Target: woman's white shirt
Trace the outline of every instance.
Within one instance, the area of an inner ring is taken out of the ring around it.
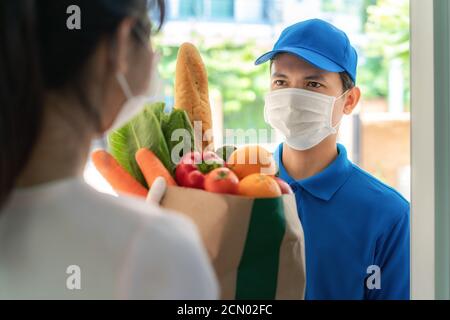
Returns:
[[[96,192],[80,178],[75,178],[27,189],[15,190],[0,214],[0,299],[167,299],[171,300],[192,299],[218,299],[218,287],[216,278],[195,226],[185,217],[131,197],[114,197]]]

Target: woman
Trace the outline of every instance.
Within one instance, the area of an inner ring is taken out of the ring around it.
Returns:
[[[133,96],[141,95],[149,87],[151,64],[153,53],[148,44],[150,29],[149,8],[145,0],[19,0],[0,2],[0,130],[1,142],[0,169],[0,299],[213,299],[217,297],[217,283],[195,228],[190,222],[177,215],[132,198],[116,198],[97,193],[83,182],[82,174],[92,140],[101,136],[117,124],[115,120]],[[78,5],[80,28],[69,28],[70,5]],[[164,1],[160,0],[152,2],[152,8],[158,8],[161,24],[164,16]]]

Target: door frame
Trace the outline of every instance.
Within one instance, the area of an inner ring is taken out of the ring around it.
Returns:
[[[449,37],[450,27],[450,5],[448,0],[411,0],[411,70],[412,152],[411,156],[412,168],[411,254],[411,293],[413,299],[450,299],[450,155],[450,41]]]

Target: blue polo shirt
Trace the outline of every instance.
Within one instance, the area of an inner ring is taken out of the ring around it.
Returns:
[[[338,158],[322,172],[308,179],[295,181],[287,172],[282,163],[283,144],[275,151],[275,157],[280,169],[280,177],[289,183],[296,195],[298,213],[304,229],[307,285],[306,290],[306,300],[406,300],[410,298],[410,258],[409,203],[397,192],[353,164],[348,160],[345,146],[338,145]]]

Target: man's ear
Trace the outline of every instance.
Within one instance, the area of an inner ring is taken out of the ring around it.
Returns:
[[[120,73],[124,74],[128,72],[129,55],[130,51],[131,35],[132,28],[135,22],[133,18],[125,18],[120,24],[117,30],[113,44],[113,50],[111,50],[111,56],[113,68],[115,73]]]
[[[345,102],[344,108],[343,110],[344,114],[348,115],[352,114],[352,113],[358,104],[361,96],[361,92],[359,88],[360,87],[353,87],[348,93]]]

